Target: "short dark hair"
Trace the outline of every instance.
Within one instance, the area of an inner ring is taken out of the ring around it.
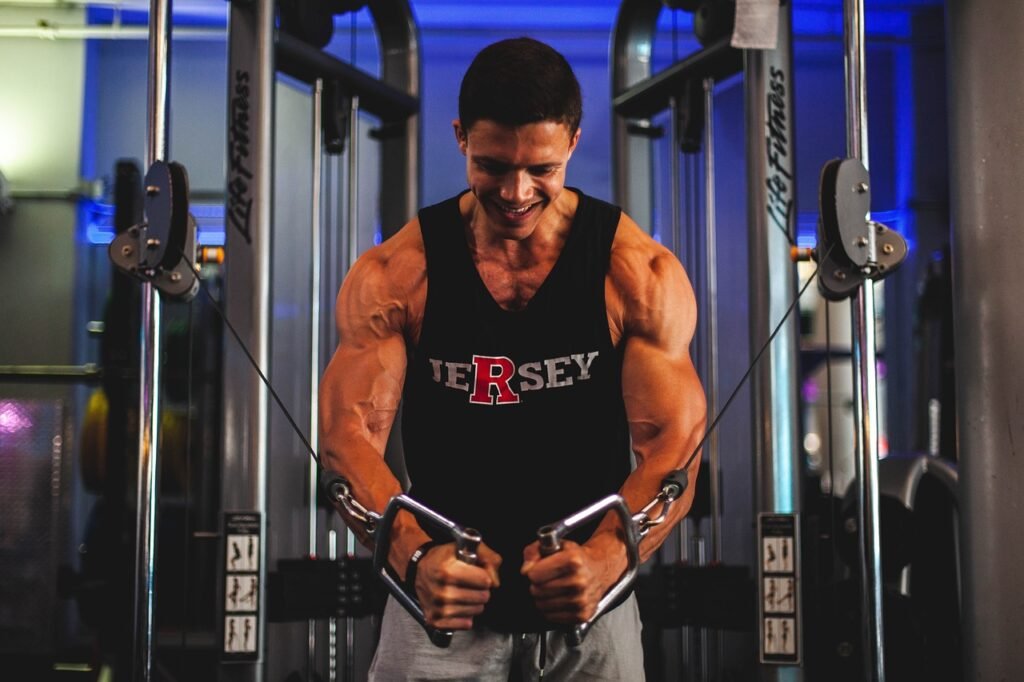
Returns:
[[[582,115],[582,103],[579,83],[565,57],[546,44],[531,38],[522,37],[499,41],[488,46],[478,53],[464,75],[459,93],[459,116],[463,129],[467,131],[479,120],[490,120],[503,125],[515,126],[551,120],[566,124],[571,136],[578,129]]]

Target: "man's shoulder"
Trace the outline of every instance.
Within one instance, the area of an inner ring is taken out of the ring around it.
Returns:
[[[623,335],[655,334],[667,320],[680,316],[692,317],[695,312],[695,303],[692,290],[684,269],[678,258],[670,250],[659,243],[638,226],[630,217],[623,213],[612,248],[606,287],[606,297],[610,318]]]
[[[357,261],[357,265],[364,265],[366,269],[391,271],[392,275],[399,276],[422,269],[425,265],[425,255],[423,239],[418,219],[414,218],[391,237],[365,251]]]
[[[620,217],[611,249],[611,258],[609,268],[609,277],[613,284],[628,290],[643,289],[651,280],[681,274],[683,269],[677,257],[667,248],[658,242],[646,232],[623,211]]]
[[[423,242],[418,219],[413,219],[392,236],[380,244],[373,246],[361,255],[346,278],[362,284],[364,291],[366,286],[391,296],[401,296],[410,294],[425,277],[426,265]]]

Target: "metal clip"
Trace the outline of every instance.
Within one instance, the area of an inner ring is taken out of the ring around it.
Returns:
[[[671,473],[662,480],[661,489],[654,499],[636,514],[632,518],[637,527],[637,534],[639,539],[644,538],[652,527],[659,525],[665,521],[674,501],[679,498],[688,486],[688,475],[684,468]],[[652,519],[650,515],[651,509],[660,504],[661,506],[658,515]]]
[[[368,535],[374,536],[382,516],[368,509],[358,502],[352,494],[350,483],[344,478],[334,472],[324,472],[328,474],[325,478],[323,485],[325,493],[329,500],[342,506],[348,515],[363,524],[365,530]]]

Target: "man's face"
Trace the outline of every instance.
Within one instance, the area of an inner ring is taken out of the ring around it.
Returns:
[[[579,139],[579,129],[571,136],[567,125],[552,121],[545,121],[513,127],[498,124],[489,120],[479,120],[467,131],[457,121],[453,122],[460,150],[467,158],[467,178],[469,186],[484,212],[487,226],[507,239],[523,239],[532,234],[546,208],[558,198],[564,188],[566,165]]]

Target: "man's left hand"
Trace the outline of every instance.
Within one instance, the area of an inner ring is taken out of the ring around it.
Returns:
[[[619,541],[619,552],[587,543],[583,546],[571,541],[564,541],[560,551],[545,557],[540,556],[539,543],[535,542],[525,548],[521,573],[528,578],[531,584],[530,591],[540,612],[550,622],[565,624],[575,624],[587,621],[596,611],[599,601],[615,583],[621,575],[626,566],[624,548]]]

